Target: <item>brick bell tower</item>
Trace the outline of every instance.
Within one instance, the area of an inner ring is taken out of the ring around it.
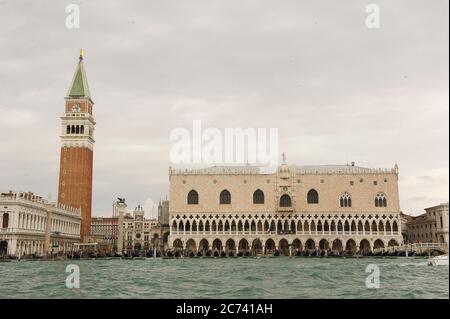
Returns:
[[[65,100],[65,111],[61,117],[61,123],[62,127],[61,138],[60,167],[58,197],[58,203],[81,209],[81,229],[80,231],[81,241],[85,241],[90,234],[92,197],[93,156],[94,136],[94,130],[95,122],[93,116],[93,107],[94,103],[91,98],[83,61],[83,51],[80,50],[79,61]]]

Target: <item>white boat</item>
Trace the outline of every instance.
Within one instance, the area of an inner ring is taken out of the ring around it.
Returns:
[[[447,265],[448,267],[449,263],[448,254],[444,254],[446,255],[435,256],[437,257],[432,257],[428,259],[428,265],[433,266],[440,266]]]

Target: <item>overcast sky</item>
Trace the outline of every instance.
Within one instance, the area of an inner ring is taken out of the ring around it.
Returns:
[[[449,200],[448,0],[365,1],[359,0],[337,1],[214,0],[180,1],[96,1],[24,1],[0,0],[0,190],[30,190],[45,197],[50,193],[56,200],[59,166],[60,122],[65,96],[78,60],[79,47],[85,49],[85,66],[93,99],[96,124],[94,159],[93,215],[109,215],[113,200],[119,195],[126,198],[130,208],[143,203],[150,216],[153,204],[168,194],[168,173],[171,130],[177,127],[192,128],[192,119],[199,119],[207,127],[278,127],[280,152],[286,151],[288,163],[298,165],[355,163],[365,167],[393,167],[396,161],[399,165],[401,209],[407,213],[418,214],[426,208]],[[71,3],[80,5],[80,29],[67,29],[65,7]],[[366,28],[366,6],[371,2],[380,6],[380,29]]]

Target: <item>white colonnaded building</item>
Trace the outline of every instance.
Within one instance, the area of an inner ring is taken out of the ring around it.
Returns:
[[[57,205],[30,192],[11,192],[0,194],[0,257],[13,256],[19,258],[25,256],[43,256],[54,253],[67,253],[73,250],[74,243],[80,243],[80,234],[81,214],[79,209],[63,206],[65,205]]]
[[[290,166],[284,161],[275,172],[265,173],[262,168],[253,166],[217,166],[201,169],[169,169],[170,193],[170,229],[169,246],[173,251],[190,255],[245,255],[273,254],[290,255],[308,253],[370,254],[373,249],[401,245],[403,241],[400,216],[398,181],[398,165],[385,169],[359,167],[354,164],[313,166]]]

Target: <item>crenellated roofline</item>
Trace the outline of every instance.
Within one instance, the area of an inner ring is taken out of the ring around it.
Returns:
[[[205,168],[193,169],[176,169],[169,166],[169,175],[266,175],[275,174],[282,169],[287,170],[288,174],[300,175],[305,174],[384,174],[398,174],[398,167],[390,168],[368,168],[350,165],[316,165],[300,166],[283,164],[268,171],[267,167],[249,166],[214,166]]]

